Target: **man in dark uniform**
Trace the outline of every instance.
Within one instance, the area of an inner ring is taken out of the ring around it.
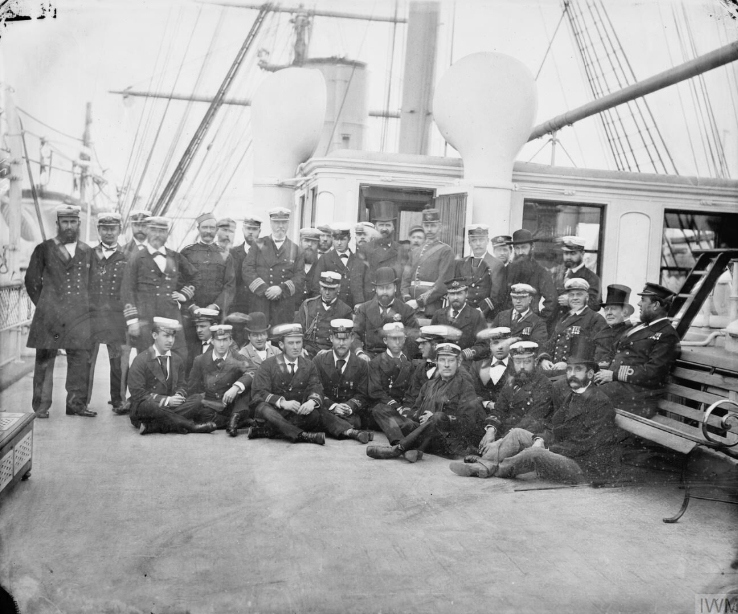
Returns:
[[[424,385],[413,407],[411,419],[420,425],[396,443],[389,446],[372,445],[367,448],[367,456],[378,459],[402,457],[411,462],[419,461],[425,451],[447,457],[465,456],[470,448],[474,448],[483,430],[485,414],[468,380],[460,374],[461,348],[455,344],[443,343],[436,347],[438,375]]]
[[[245,394],[251,382],[251,376],[247,374],[248,366],[245,358],[231,347],[232,337],[232,325],[216,325],[210,328],[212,340],[212,351],[200,355],[195,358],[192,370],[187,380],[187,398],[180,409],[180,414],[197,422],[212,422],[219,428],[224,428],[229,424],[232,414],[248,411],[249,394]]]
[[[131,394],[131,422],[144,435],[154,433],[211,433],[217,426],[212,423],[198,424],[194,421],[182,415],[182,407],[187,396],[184,368],[181,358],[171,351],[174,344],[176,331],[182,327],[179,321],[166,318],[154,317],[150,327],[153,345],[138,353],[131,366],[129,374],[129,386]]]
[[[615,413],[611,402],[592,382],[597,366],[594,360],[594,347],[586,337],[580,337],[567,366],[567,392],[554,411],[548,427],[541,428],[540,424],[514,428],[502,439],[491,446],[491,450],[480,459],[468,458],[466,463],[451,463],[450,469],[461,476],[513,478],[524,473],[535,471],[540,478],[567,483],[581,483],[590,480],[616,479],[620,472],[620,449],[618,445],[621,435],[615,423]]]
[[[317,265],[318,259],[318,249],[320,233],[316,228],[305,227],[300,230],[300,247],[303,252],[304,260],[305,280],[304,289],[298,303],[300,304],[309,298],[316,296],[316,290],[319,278],[319,274]]]
[[[467,287],[464,278],[459,278],[450,281],[447,285],[448,308],[435,311],[431,321],[431,325],[447,325],[461,330],[462,334],[457,343],[462,349],[462,359],[469,361],[478,360],[488,355],[489,348],[487,343],[478,340],[477,333],[486,328],[486,322],[480,311],[467,303]]]
[[[199,347],[200,342],[196,333],[192,315],[199,308],[217,309],[221,314],[226,314],[235,295],[235,275],[234,262],[228,251],[222,251],[214,241],[217,229],[215,216],[211,213],[204,213],[197,218],[199,241],[183,248],[180,253],[186,258],[199,273],[199,281],[195,288],[195,293],[184,317],[183,325],[188,347],[189,356],[185,366],[187,374]]]
[[[333,235],[333,248],[321,257],[316,264],[316,272],[314,278],[313,291],[317,293],[319,289],[317,282],[319,275],[326,271],[332,271],[341,274],[341,283],[338,298],[353,309],[357,305],[365,302],[372,290],[369,282],[367,264],[348,248],[350,237],[350,225],[342,223],[331,224]]]
[[[566,370],[566,364],[573,345],[573,339],[578,336],[585,336],[591,339],[600,331],[608,326],[605,319],[587,305],[588,299],[588,282],[581,278],[572,278],[565,281],[565,287],[567,291],[569,309],[568,313],[561,315],[549,340],[544,347],[539,357],[541,367],[548,377],[556,377],[564,374]]]
[[[506,268],[510,263],[512,258],[512,249],[511,245],[512,241],[512,236],[506,235],[500,235],[492,238],[491,241],[493,255],[502,262]]]
[[[302,356],[303,336],[302,327],[298,324],[281,324],[272,328],[273,337],[279,339],[279,346],[283,353],[265,360],[255,375],[252,384],[252,404],[256,406],[255,413],[256,418],[267,422],[267,427],[251,427],[247,436],[251,439],[259,437],[271,437],[276,432],[293,443],[298,442],[325,444],[325,433],[316,431],[321,427],[321,422],[319,409],[323,402],[323,392],[319,374],[312,361]]]
[[[667,316],[673,293],[665,287],[652,283],[646,283],[639,303],[641,323],[623,334],[615,347],[615,355],[608,369],[601,369],[595,376],[595,381],[616,407],[650,418],[656,411],[658,401],[663,395],[669,371],[680,352],[679,337]]]
[[[333,237],[331,228],[329,224],[318,225],[317,229],[320,233],[318,247],[317,258],[319,259],[333,247]]]
[[[492,327],[508,327],[511,331],[511,337],[521,340],[530,340],[541,346],[545,344],[548,339],[548,333],[546,324],[530,307],[531,303],[537,292],[532,286],[523,283],[513,284],[510,290],[510,299],[514,308],[502,311],[494,318],[491,324]]]
[[[368,393],[368,368],[366,363],[355,356],[350,350],[353,336],[353,322],[349,319],[333,319],[330,324],[330,338],[332,345],[332,351],[323,352],[314,359],[314,363],[320,377],[324,396],[324,400],[319,409],[321,420],[328,434],[338,439],[350,438],[365,444],[373,438],[373,433],[362,430],[362,424],[365,420],[365,413],[369,404]]]
[[[475,390],[484,408],[488,413],[493,411],[499,394],[506,384],[513,376],[515,372],[514,363],[510,357],[511,333],[510,329],[505,327],[485,328],[477,334],[478,340],[489,343],[490,357],[473,362],[470,369],[473,376]]]
[[[410,243],[410,250],[419,249],[424,244],[425,240],[425,232],[422,225],[418,225],[411,227],[408,233],[408,239]]]
[[[181,254],[165,247],[170,228],[170,220],[164,217],[149,217],[147,221],[147,239],[146,248],[135,253],[131,257],[124,273],[121,295],[124,305],[124,315],[130,336],[135,342],[138,351],[143,351],[150,347],[151,329],[154,316],[164,317],[181,323],[180,306],[194,297],[195,287],[199,282],[199,274],[196,268]],[[172,350],[185,362],[187,355],[186,342],[180,326],[175,333],[175,341]]]
[[[534,254],[535,243],[537,240],[529,230],[521,229],[513,232],[511,244],[514,250],[515,258],[507,267],[507,286],[510,287],[515,284],[522,283],[528,284],[537,290],[538,294],[534,299],[531,308],[536,313],[546,322],[548,327],[552,328],[557,311],[557,293],[551,274],[536,261]],[[512,307],[512,303],[508,299],[507,308]],[[543,305],[539,307],[542,298]]]
[[[213,349],[211,327],[219,322],[220,318],[220,313],[217,309],[199,308],[193,312],[193,321],[198,343],[191,345],[188,351],[188,365],[185,370],[186,377],[188,377],[192,364],[197,356],[207,353]]]
[[[468,289],[468,301],[471,306],[480,310],[487,321],[491,321],[495,314],[504,307],[504,301],[506,293],[506,274],[504,264],[488,252],[489,238],[489,227],[484,224],[474,224],[467,227],[468,242],[473,254],[456,262],[455,271],[455,278],[465,278]]]
[[[407,350],[412,347],[413,337],[417,335],[418,324],[414,310],[396,297],[396,278],[394,268],[384,267],[376,271],[373,283],[375,294],[374,298],[356,307],[354,318],[355,343],[354,350],[357,356],[368,362],[375,355],[383,352],[387,349],[383,339],[383,326],[388,323],[402,323],[408,338],[406,352],[411,356],[415,353]]]
[[[128,408],[124,406],[126,387],[122,377],[123,368],[122,363],[123,347],[126,343],[126,328],[120,291],[127,259],[118,241],[121,231],[121,216],[117,213],[100,214],[98,221],[98,231],[101,243],[94,248],[91,267],[89,295],[90,303],[90,315],[93,345],[91,353],[87,404],[89,404],[92,392],[96,363],[100,344],[106,344],[110,369],[110,401],[113,411],[117,414],[128,413]]]
[[[150,211],[144,210],[134,210],[129,215],[129,219],[132,235],[131,240],[127,243],[123,249],[124,255],[129,259],[132,254],[145,248],[145,243],[147,239],[146,228],[146,220],[152,215]]]
[[[302,295],[305,281],[304,258],[301,250],[287,237],[290,215],[289,209],[277,207],[269,212],[272,235],[257,240],[249,251],[244,264],[244,280],[253,295],[252,310],[264,313],[271,326],[294,322],[296,306],[295,301]]]
[[[229,312],[238,312],[246,314],[251,313],[251,294],[247,286],[244,282],[244,264],[246,257],[251,247],[258,238],[261,231],[262,220],[258,217],[252,215],[245,218],[242,225],[244,240],[243,244],[231,248],[230,253],[233,260],[235,275],[235,297],[229,308]]]
[[[593,340],[595,347],[595,360],[601,369],[607,369],[614,358],[616,345],[620,339],[632,326],[628,319],[634,313],[634,309],[629,303],[631,289],[627,286],[614,284],[607,287],[607,300],[600,305],[608,326],[594,335]]]
[[[338,294],[341,281],[341,274],[331,271],[326,271],[320,274],[319,283],[320,296],[305,300],[300,307],[296,320],[304,329],[304,346],[310,358],[314,358],[319,351],[331,349],[330,332],[330,322],[334,319],[346,319],[354,317],[350,307],[338,298]]]
[[[87,409],[90,348],[92,344],[88,292],[93,249],[78,239],[80,224],[80,207],[60,204],[56,209],[57,236],[36,246],[32,254],[25,276],[25,286],[31,300],[36,307],[28,336],[27,347],[36,349],[33,389],[32,408],[38,418],[48,418],[52,400],[54,364],[59,349],[65,349],[67,358],[66,397],[66,414],[94,417],[97,413]]]
[[[403,251],[395,236],[395,224],[397,216],[397,209],[395,203],[388,201],[379,201],[372,206],[372,220],[378,233],[379,237],[366,245],[364,252],[368,267],[369,275],[381,268],[385,267],[392,268],[398,281],[398,290],[405,263]],[[366,299],[369,300],[374,290],[370,288]]]
[[[426,236],[426,240],[424,244],[419,250],[412,252],[410,263],[403,273],[401,288],[403,300],[411,307],[430,319],[436,311],[442,308],[442,299],[446,292],[446,285],[453,278],[455,260],[452,248],[438,239],[441,224],[439,211],[431,208],[422,211],[423,219],[423,226]]]
[[[586,266],[583,259],[586,242],[584,238],[573,236],[564,236],[561,241],[561,247],[563,263],[555,268],[553,277],[558,296],[558,304],[565,312],[568,308],[568,303],[565,283],[567,279],[578,277],[586,280],[589,285],[589,299],[588,304],[591,308],[596,310],[600,300],[600,278]]]
[[[236,222],[231,218],[221,218],[216,221],[216,227],[215,244],[223,253],[229,253],[234,244],[234,240],[236,227]]]

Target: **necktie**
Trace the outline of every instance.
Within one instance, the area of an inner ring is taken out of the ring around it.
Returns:
[[[295,372],[295,364],[290,362],[288,362],[288,368],[289,366],[291,376],[294,376]]]
[[[436,363],[431,361],[427,361],[426,364],[426,371],[428,371],[436,367]]]
[[[513,310],[512,321],[513,324],[517,323],[520,318],[520,315],[518,311],[517,310]]]
[[[163,253],[159,252],[155,252],[153,255],[154,258],[161,257],[165,259],[166,259],[166,255]]]
[[[342,359],[340,359],[336,361],[336,367],[339,372],[342,372],[344,367],[346,363],[346,361]]]
[[[159,356],[159,361],[166,381],[168,379],[169,375],[168,376],[167,361],[167,357],[165,356]]]
[[[224,362],[224,359],[222,358],[217,358],[215,361],[216,367],[219,369],[221,369]]]
[[[453,309],[452,310],[451,318],[455,320],[458,317],[459,313],[457,310]]]

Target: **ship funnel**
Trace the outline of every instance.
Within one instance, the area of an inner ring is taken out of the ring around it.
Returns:
[[[266,212],[273,207],[285,207],[294,212],[294,182],[290,182],[295,176],[298,165],[307,160],[314,152],[319,142],[326,112],[326,84],[320,70],[291,67],[274,73],[263,82],[255,93],[252,104],[253,164],[253,191],[254,213],[261,214],[266,220]],[[299,227],[299,223],[293,220],[292,231]]]
[[[461,154],[464,165],[464,181],[471,185],[472,222],[489,224],[491,234],[509,234],[513,166],[515,158],[530,134],[537,112],[537,93],[534,78],[530,72],[520,61],[499,53],[481,52],[466,56],[452,65],[442,77],[436,88],[433,104],[434,119],[443,137]]]

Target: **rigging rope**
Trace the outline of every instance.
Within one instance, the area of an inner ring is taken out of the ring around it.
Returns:
[[[535,77],[536,82],[541,72],[550,50],[555,39],[557,33],[567,13],[567,6],[570,0],[564,0],[564,8],[561,15],[556,27],[547,47],[540,65]]]

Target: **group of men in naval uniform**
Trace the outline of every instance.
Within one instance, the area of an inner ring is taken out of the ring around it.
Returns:
[[[613,405],[651,416],[663,391],[666,375],[679,350],[678,336],[667,318],[672,292],[650,282],[640,295],[640,325],[630,326],[629,287],[609,285],[606,301],[600,301],[599,278],[583,265],[584,240],[566,236],[561,243],[564,265],[552,276],[534,257],[536,239],[527,229],[490,239],[487,227],[478,223],[467,229],[472,255],[458,260],[449,246],[439,241],[440,212],[423,210],[423,243],[406,254],[394,238],[396,213],[387,201],[374,207],[374,222],[356,225],[356,250],[349,249],[351,230],[345,223],[301,231],[301,246],[288,239],[289,210],[277,208],[269,212],[270,235],[261,237],[261,221],[251,216],[243,223],[244,244],[232,246],[234,223],[206,214],[197,219],[198,241],[178,252],[166,247],[171,221],[139,211],[131,214],[132,241],[120,246],[121,216],[113,213],[98,218],[99,245],[92,248],[79,241],[79,208],[64,205],[57,210],[57,236],[36,247],[25,279],[36,308],[28,345],[37,348],[32,407],[39,417],[48,417],[54,359],[61,348],[67,353],[67,414],[88,416],[94,357],[101,343],[107,345],[111,376],[110,398],[115,413],[129,413],[141,432],[206,432],[225,427],[233,437],[246,425],[250,437],[283,437],[292,441],[325,442],[324,434],[369,443],[374,429],[386,433],[391,446],[369,446],[370,457],[418,460],[426,450],[454,457],[496,454],[494,475],[507,475],[500,449],[529,442],[520,432],[534,433],[528,447],[539,447],[538,441],[564,441],[581,436],[560,426],[570,419],[554,418],[566,384],[571,391],[590,390]],[[139,351],[128,372],[128,347]]]

